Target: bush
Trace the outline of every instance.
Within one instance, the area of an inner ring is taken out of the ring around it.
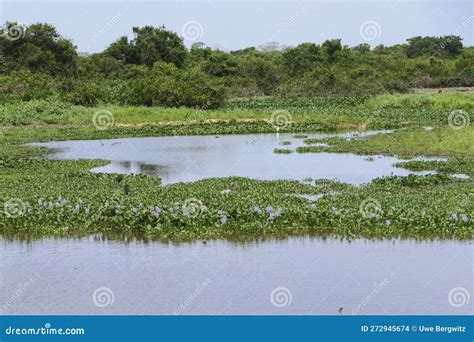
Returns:
[[[0,76],[0,102],[5,103],[5,102],[28,101],[34,99],[44,99],[50,96],[52,96],[58,93],[57,82],[49,75],[38,73],[34,74],[27,70],[21,70],[23,71],[13,73],[9,75]]]
[[[156,63],[153,69],[144,77],[130,81],[124,91],[121,104],[132,105],[158,106],[169,107],[178,107],[182,106],[206,108],[216,108],[222,105],[224,100],[224,95],[223,88],[207,74],[197,68],[192,68],[187,70],[179,69],[175,65],[164,63]]]

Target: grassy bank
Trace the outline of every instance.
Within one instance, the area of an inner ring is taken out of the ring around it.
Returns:
[[[299,147],[296,152],[305,153],[334,152],[350,152],[360,154],[385,154],[396,155],[402,157],[411,157],[419,155],[424,156],[439,156],[472,158],[474,155],[474,127],[470,126],[462,129],[454,129],[448,126],[444,126],[433,130],[426,130],[422,128],[414,128],[402,130],[387,134],[380,134],[362,138],[358,138],[349,140],[337,138],[323,139],[304,139],[307,146]],[[328,146],[314,145],[315,144],[328,144]]]
[[[26,125],[43,126],[48,125],[82,127],[93,127],[93,115],[107,110],[113,117],[113,122],[115,127],[132,126],[140,126],[159,123],[184,123],[234,120],[239,121],[269,121],[276,120],[279,125],[284,126],[291,123],[317,122],[323,125],[341,128],[345,126],[354,127],[363,124],[365,128],[400,127],[410,125],[446,124],[451,110],[462,110],[474,121],[474,94],[449,93],[445,94],[428,94],[388,95],[369,97],[331,97],[308,99],[279,100],[270,98],[238,99],[230,101],[222,108],[208,111],[205,107],[193,108],[122,107],[106,105],[90,108],[63,103],[55,99],[34,101],[0,105],[0,126],[21,126]]]

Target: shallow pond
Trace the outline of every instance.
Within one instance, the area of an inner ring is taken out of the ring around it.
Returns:
[[[376,156],[372,158],[346,153],[305,153],[277,154],[273,152],[275,148],[295,150],[299,146],[303,146],[303,139],[295,139],[292,134],[254,134],[248,135],[200,136],[182,136],[147,138],[138,138],[52,142],[33,145],[57,149],[49,155],[52,159],[104,159],[112,161],[107,166],[94,169],[95,172],[146,174],[160,176],[164,184],[199,180],[205,178],[237,176],[268,180],[281,179],[289,179],[302,180],[309,177],[315,178],[337,179],[344,182],[355,184],[367,183],[378,177],[390,175],[407,175],[414,172],[391,166],[400,159],[386,156]],[[312,138],[323,138],[337,136],[349,138],[353,137],[355,133],[346,133],[332,134],[321,133],[307,135]],[[366,132],[361,135],[375,134],[379,132]],[[286,141],[290,141],[291,145],[282,145]]]
[[[473,314],[473,302],[466,302],[461,295],[467,291],[473,295],[472,242],[417,242],[410,240],[378,241],[356,240],[351,242],[308,237],[239,244],[221,241],[199,242],[191,244],[172,244],[113,241],[90,237],[81,239],[44,239],[28,243],[24,242],[0,240],[0,275],[4,276],[0,284],[0,310],[5,314],[308,314],[359,314],[432,314]]]
[[[0,259],[0,310],[5,314],[303,314],[308,315],[333,314],[356,315],[377,314],[472,314],[473,302],[466,299],[473,293],[472,242],[393,240],[371,241],[360,239],[351,242],[330,238],[301,237],[240,244],[223,241],[170,244],[151,242],[109,240],[97,237],[78,239],[41,239],[29,243],[1,238]],[[295,139],[292,134],[261,134],[255,135],[195,136],[52,142],[39,145],[57,149],[51,152],[50,159],[111,159],[110,165],[92,170],[98,172],[139,173],[161,176],[164,184],[214,177],[243,176],[258,179],[281,179],[328,178],[356,184],[368,182],[377,177],[389,175],[406,175],[413,172],[391,166],[399,159],[385,156],[366,157],[352,154],[312,153],[274,154],[274,148],[293,149],[303,145],[302,139]],[[351,139],[352,133],[326,134],[307,134],[312,138],[339,136]]]

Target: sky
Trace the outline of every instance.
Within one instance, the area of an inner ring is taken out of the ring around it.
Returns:
[[[417,36],[436,36],[454,34],[462,37],[465,45],[474,46],[473,30],[474,24],[474,1],[454,0],[437,1],[425,0],[377,0],[365,1],[343,0],[284,1],[214,0],[183,1],[121,0],[82,1],[66,0],[60,1],[38,0],[0,0],[0,26],[6,21],[17,21],[27,25],[37,22],[45,22],[54,25],[63,36],[72,40],[80,52],[99,52],[121,36],[133,37],[131,27],[149,25],[166,27],[182,36],[187,46],[199,41],[209,46],[226,50],[234,50],[275,41],[287,46],[295,46],[304,42],[314,42],[319,44],[328,39],[341,38],[344,44],[354,46],[363,43],[392,45],[405,42],[407,38]]]

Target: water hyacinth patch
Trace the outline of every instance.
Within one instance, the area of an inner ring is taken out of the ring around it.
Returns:
[[[219,238],[234,238],[238,236],[284,235],[329,234],[353,238],[359,236],[378,238],[385,237],[414,237],[471,239],[472,235],[472,187],[469,179],[457,179],[444,175],[397,177],[386,177],[358,187],[338,182],[319,179],[305,182],[288,180],[266,181],[236,177],[203,180],[198,182],[173,184],[163,187],[157,177],[123,175],[118,183],[115,175],[90,173],[90,169],[108,163],[104,161],[58,161],[10,157],[4,167],[0,168],[1,206],[13,199],[19,200],[20,209],[12,215],[0,211],[0,230],[2,234],[81,235],[93,233],[122,232],[128,234],[138,234],[165,240],[185,240]],[[378,202],[382,210],[373,217],[364,217],[359,210],[360,202],[370,197]],[[317,203],[300,195],[318,195]],[[126,183],[128,191],[123,191]]]
[[[274,153],[279,154],[291,154],[293,151],[289,149],[283,149],[275,148],[274,151]]]

